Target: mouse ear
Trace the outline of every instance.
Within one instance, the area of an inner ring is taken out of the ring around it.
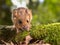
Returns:
[[[29,10],[29,12],[30,22],[32,19],[32,10]]]
[[[17,13],[17,9],[14,9],[12,12],[12,14],[15,18],[18,14]]]

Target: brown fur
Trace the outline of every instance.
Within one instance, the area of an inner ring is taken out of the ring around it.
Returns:
[[[16,30],[17,28],[17,32],[19,32],[19,30],[28,30],[28,32],[31,26],[31,23],[30,25],[32,18],[32,14],[31,10],[21,7],[17,9],[12,10],[14,11],[12,13],[12,17],[13,25],[14,23]]]

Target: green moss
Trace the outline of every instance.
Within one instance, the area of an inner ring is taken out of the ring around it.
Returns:
[[[53,24],[44,25],[40,26],[38,25],[33,29],[35,30],[31,30],[30,34],[32,38],[33,37],[35,39],[41,40],[41,39],[48,43],[51,43],[53,45],[60,45],[59,41],[60,43],[60,23],[51,23]],[[33,28],[33,27],[32,26],[32,28]]]
[[[29,34],[27,31],[22,32],[18,33],[15,37],[15,41],[17,42],[24,41],[25,37]]]

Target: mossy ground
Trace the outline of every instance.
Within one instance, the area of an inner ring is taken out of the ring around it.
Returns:
[[[9,41],[13,41],[14,42],[24,41],[24,39],[27,35],[30,35],[34,40],[43,40],[45,43],[49,43],[53,45],[60,45],[60,23],[52,23],[52,24],[47,24],[47,25],[34,25],[34,26],[32,26],[31,30],[28,32],[28,31],[23,31],[23,32],[17,34],[14,31],[12,31],[10,29],[6,30],[5,28],[2,29],[0,30],[0,40],[1,40],[1,37],[4,40],[9,42]],[[2,37],[3,37],[3,38]]]

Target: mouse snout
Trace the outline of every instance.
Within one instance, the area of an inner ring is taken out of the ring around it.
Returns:
[[[28,30],[28,26],[23,26],[23,29]]]
[[[23,26],[24,31],[25,30],[29,30],[29,27],[27,26]]]

